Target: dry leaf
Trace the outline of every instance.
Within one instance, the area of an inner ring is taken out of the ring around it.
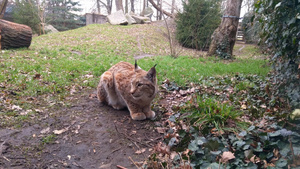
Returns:
[[[247,107],[244,103],[241,107],[241,109],[246,110],[247,108]]]
[[[41,131],[40,133],[43,134],[49,133],[50,131],[50,127],[48,127],[42,130]]]
[[[72,86],[70,90],[70,94],[73,95],[76,91],[76,86]]]
[[[230,160],[235,158],[234,154],[232,152],[228,151],[227,152],[223,152],[222,156],[221,157],[222,162],[226,163],[227,162]]]
[[[54,130],[53,133],[57,135],[59,135],[63,133],[69,129],[65,128],[64,129],[58,130]]]
[[[166,129],[167,128],[161,127],[156,127],[157,132],[163,134],[165,133]]]
[[[145,148],[138,150],[134,153],[136,154],[140,154],[145,152],[146,150],[146,148]]]
[[[172,151],[170,156],[170,160],[171,158],[173,160],[177,154],[177,152],[173,151]]]

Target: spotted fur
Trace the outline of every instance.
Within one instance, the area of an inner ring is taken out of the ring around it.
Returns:
[[[119,62],[101,75],[100,81],[97,88],[97,96],[100,102],[105,103],[111,106],[115,109],[122,109],[127,107],[133,120],[143,120],[147,118],[151,119],[155,117],[155,112],[151,110],[150,105],[155,96],[157,92],[157,87],[156,70],[154,65],[149,71],[145,71],[138,67],[136,63],[133,65],[127,62]]]

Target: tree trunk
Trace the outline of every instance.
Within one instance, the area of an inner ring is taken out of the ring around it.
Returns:
[[[125,13],[128,13],[128,0],[125,0]]]
[[[157,11],[161,11],[160,5],[159,7],[156,3],[155,5],[155,2],[152,0],[148,0],[152,5],[155,9],[156,8]],[[171,17],[173,17],[172,14],[164,10],[162,10],[163,13],[169,17],[173,18]]]
[[[100,2],[99,1],[101,0],[97,0],[96,4],[97,2],[97,9],[99,15],[101,13]]]
[[[134,14],[135,10],[134,5],[134,0],[130,0],[131,4],[131,10]]]
[[[124,11],[123,9],[123,5],[122,0],[115,0],[116,8],[117,11],[121,10]]]
[[[239,21],[240,12],[241,8],[242,0],[227,0],[226,4],[226,8],[220,25],[214,32],[212,36],[212,40],[209,49],[207,56],[217,55],[220,56],[224,58],[230,58],[232,55],[233,48],[235,43],[237,30]]]
[[[15,23],[7,21],[0,19],[0,49],[18,48],[25,47],[29,47],[31,43],[32,37],[32,32],[31,28],[25,25]]]
[[[172,0],[171,13],[174,17],[175,2],[175,0]]]
[[[8,1],[9,0],[0,0],[0,19],[2,19],[4,15]]]

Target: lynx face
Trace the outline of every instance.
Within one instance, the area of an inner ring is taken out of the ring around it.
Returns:
[[[136,79],[135,77],[131,82],[131,88],[130,93],[135,100],[152,100],[156,92],[155,83],[156,85],[156,78],[154,82],[153,79],[150,79],[146,76],[148,75],[141,75],[143,76],[136,75]]]

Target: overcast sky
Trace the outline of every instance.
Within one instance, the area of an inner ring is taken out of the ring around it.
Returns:
[[[77,0],[80,2],[81,6],[82,9],[83,7],[83,11],[80,13],[83,14],[88,13],[97,12],[96,9],[96,0]],[[142,1],[144,0],[136,0],[135,5],[136,13],[140,13],[142,11],[140,10],[142,7]],[[181,8],[181,4],[182,0],[176,0],[176,3],[179,8]],[[172,0],[164,0],[162,1],[167,3],[166,4],[163,5],[167,6],[166,7],[169,5],[165,5],[167,4],[171,4]],[[107,14],[105,8],[101,8],[101,13],[103,14]],[[246,9],[242,8],[241,13],[241,17],[245,14],[245,10]],[[115,10],[115,3],[113,0],[113,13]],[[167,9],[165,10],[169,10],[171,9]],[[131,2],[129,0],[127,1]],[[130,9],[130,4],[129,7]],[[154,8],[153,9],[155,12]],[[155,1],[156,3],[156,0]]]

